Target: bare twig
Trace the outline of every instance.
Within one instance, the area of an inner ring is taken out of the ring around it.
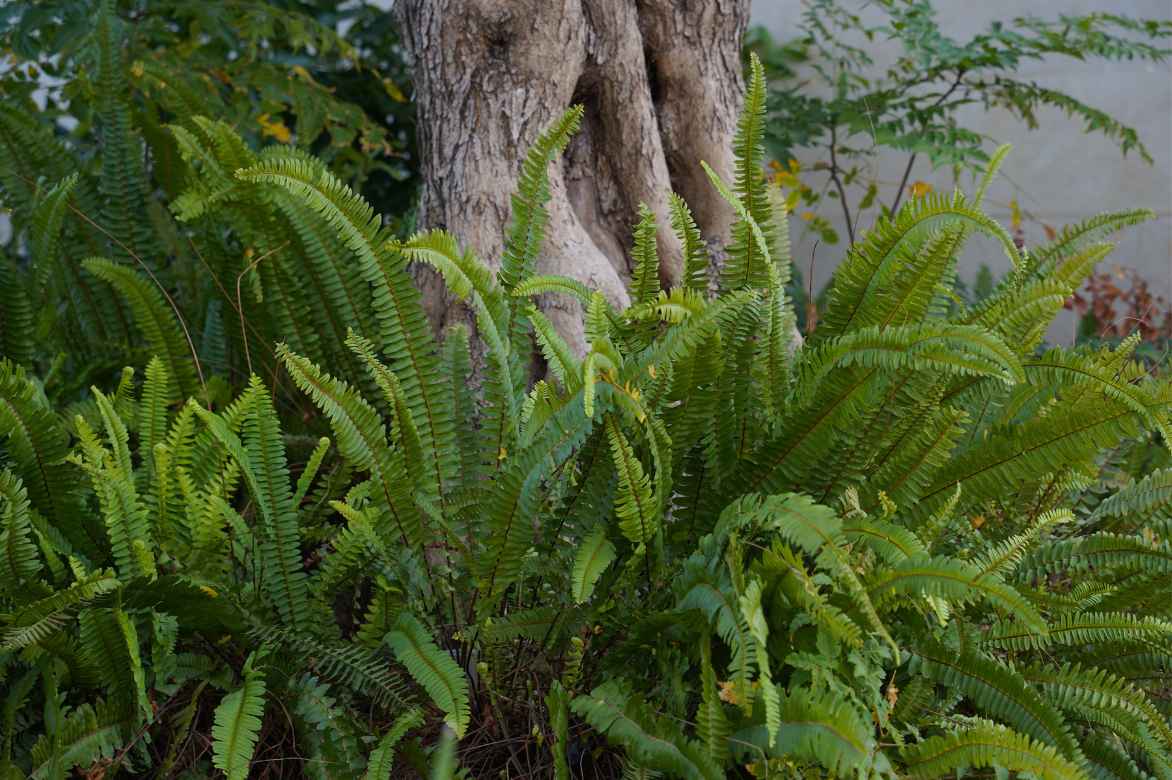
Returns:
[[[840,170],[838,165],[836,152],[837,138],[836,127],[832,125],[829,151],[830,155],[830,177],[837,190],[847,229],[850,243],[854,244],[854,225],[844,186],[839,175]]]

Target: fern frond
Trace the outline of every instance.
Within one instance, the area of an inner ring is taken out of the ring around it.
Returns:
[[[878,601],[899,594],[918,594],[927,593],[963,604],[978,599],[1005,610],[1040,633],[1045,633],[1047,626],[1040,614],[1021,594],[998,578],[984,573],[970,563],[952,558],[939,556],[911,558],[895,564],[872,575],[867,581],[868,590]]]
[[[390,729],[383,736],[376,747],[371,753],[363,780],[390,780],[394,762],[395,748],[408,731],[423,725],[423,714],[418,708],[413,708],[396,718]]]
[[[457,738],[464,736],[470,717],[467,680],[463,672],[450,655],[437,646],[421,623],[409,613],[402,613],[399,618],[394,629],[386,635],[385,640],[399,661],[425,690],[434,702],[445,714],[445,723],[454,730]]]
[[[1155,213],[1147,209],[1133,210],[1100,214],[1073,225],[1065,226],[1054,239],[1048,243],[1031,249],[1031,254],[1039,264],[1059,261],[1079,251],[1089,243],[1103,240],[1112,234],[1126,227],[1137,225],[1155,218]]]
[[[274,185],[289,191],[335,230],[345,247],[357,257],[360,274],[373,295],[371,306],[378,333],[375,341],[401,383],[421,433],[428,461],[445,483],[454,478],[456,464],[455,423],[451,415],[450,398],[445,396],[442,372],[435,341],[424,314],[419,293],[407,271],[407,260],[380,224],[371,207],[318,162],[292,156],[271,155],[235,175],[241,180]]]
[[[391,449],[387,443],[385,428],[374,409],[344,381],[335,379],[305,358],[294,354],[283,344],[277,346],[277,354],[300,389],[309,395],[330,421],[342,456],[357,469],[369,472],[376,487],[375,496],[406,546],[417,548],[424,543],[422,519],[412,499],[409,487],[411,483],[400,451]]]
[[[656,297],[660,291],[659,268],[659,261],[657,249],[657,228],[656,215],[644,204],[640,204],[638,212],[638,222],[634,228],[633,269],[630,284],[630,297],[633,304],[645,303]]]
[[[1018,672],[993,660],[970,653],[963,653],[924,642],[915,652],[912,670],[963,694],[978,708],[991,716],[1004,720],[1020,732],[1057,748],[1063,757],[1077,765],[1082,763],[1083,758],[1064,718],[1048,699],[1043,698]]]
[[[615,546],[606,538],[606,525],[599,523],[592,533],[582,541],[576,554],[571,574],[572,596],[575,602],[579,604],[589,600],[600,577],[616,556]]]
[[[194,358],[179,322],[160,291],[132,268],[101,257],[91,257],[81,264],[90,273],[113,286],[126,300],[148,344],[150,351],[164,361],[169,373],[178,384],[182,395],[187,396],[195,394],[197,388]]]
[[[767,756],[794,757],[821,765],[833,776],[844,776],[854,771],[865,776],[875,761],[877,751],[869,718],[849,701],[830,694],[801,689],[781,693],[780,722],[775,741],[772,745],[759,725],[733,733],[733,742],[759,747]]]
[[[19,589],[24,581],[34,578],[42,568],[37,548],[32,539],[29,503],[26,490],[18,477],[5,469],[0,471],[0,593],[8,593]]]
[[[507,233],[499,277],[501,286],[507,293],[514,293],[514,289],[522,279],[529,275],[544,242],[544,231],[549,218],[544,206],[549,197],[548,167],[555,157],[561,153],[579,128],[584,112],[584,106],[578,105],[570,108],[541,133],[526,155],[512,202],[511,220]]]
[[[709,284],[709,266],[710,262],[706,245],[689,208],[683,198],[674,193],[669,193],[668,197],[671,225],[682,247],[684,263],[683,288],[702,295],[707,295]]]
[[[626,692],[616,683],[610,682],[596,688],[589,694],[576,697],[571,704],[571,709],[611,742],[622,746],[629,757],[643,767],[670,773],[674,776],[691,780],[716,780],[723,775],[718,767],[711,762],[697,745],[686,740],[673,723],[665,718],[656,718],[645,703]]]
[[[264,671],[256,666],[260,659],[255,653],[249,655],[242,672],[243,680],[241,687],[226,695],[216,708],[212,732],[213,740],[213,764],[227,775],[229,780],[245,780],[249,774],[252,758],[258,738],[265,706],[266,684]]]
[[[619,480],[619,487],[615,502],[615,509],[623,535],[634,545],[646,545],[657,533],[659,526],[659,511],[654,498],[650,479],[619,426],[616,418],[610,415],[607,419],[607,434],[615,467]]]
[[[849,249],[846,257],[836,271],[826,313],[820,321],[814,337],[816,341],[840,335],[876,319],[882,321],[886,315],[869,313],[874,306],[892,312],[891,303],[876,295],[884,279],[892,277],[907,258],[907,253],[900,250],[910,246],[919,247],[929,230],[950,227],[984,232],[998,240],[1015,266],[1021,259],[1012,239],[1003,227],[971,205],[960,192],[950,195],[932,195],[910,201],[893,217],[882,217],[861,241]],[[947,252],[947,243],[936,252]]]
[[[946,776],[961,770],[997,767],[1013,771],[1028,773],[1042,780],[1088,780],[1088,774],[1075,763],[1065,758],[1053,747],[990,721],[980,721],[975,725],[960,731],[927,739],[903,749],[901,753],[909,777],[928,779]]]

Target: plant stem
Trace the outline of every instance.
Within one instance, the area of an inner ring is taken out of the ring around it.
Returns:
[[[846,223],[847,230],[850,243],[854,244],[854,226],[844,186],[839,175],[839,170],[836,153],[836,146],[837,140],[836,127],[832,125],[829,151],[830,155],[830,177],[837,190],[839,199]]]
[[[891,208],[892,215],[894,215],[898,209],[910,175],[917,157],[917,153],[912,153],[905,169],[897,192]]]

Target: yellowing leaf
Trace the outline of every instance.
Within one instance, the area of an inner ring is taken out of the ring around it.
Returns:
[[[1018,203],[1016,199],[1012,199],[1010,202],[1010,206],[1011,226],[1014,232],[1020,231],[1022,226],[1022,214]]]
[[[737,684],[733,681],[730,680],[726,681],[717,681],[720,688],[718,695],[720,699],[727,703],[739,706],[740,702],[740,698],[735,689]]]
[[[396,102],[406,102],[407,98],[395,82],[388,78],[384,78],[382,83],[389,97]]]
[[[920,198],[932,192],[934,188],[930,183],[921,180],[917,180],[912,185],[911,192],[913,197]]]
[[[289,143],[292,138],[291,130],[279,119],[271,119],[269,113],[263,113],[256,119],[261,128],[262,136],[268,137],[272,137],[277,141],[281,143]]]

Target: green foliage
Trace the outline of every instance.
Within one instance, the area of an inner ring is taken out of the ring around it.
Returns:
[[[260,755],[279,754],[287,772],[322,777],[551,775],[938,777],[974,769],[1068,778],[1166,776],[1172,766],[1167,700],[1171,555],[1165,472],[1122,481],[1119,452],[1165,435],[1172,386],[1133,358],[1134,340],[1113,349],[1040,349],[1048,321],[1108,248],[1095,224],[1067,233],[1042,256],[1023,257],[976,197],[940,196],[907,204],[846,252],[825,323],[804,344],[793,344],[786,212],[761,170],[763,69],[754,62],[731,186],[712,178],[739,222],[718,275],[682,200],[670,206],[689,264],[684,288],[659,289],[650,211],[639,222],[631,307],[616,312],[601,294],[566,279],[534,276],[550,167],[580,119],[578,108],[565,113],[529,154],[511,225],[508,263],[495,275],[453,236],[433,230],[399,241],[360,195],[322,161],[282,146],[257,152],[226,123],[193,117],[169,128],[187,170],[171,207],[191,230],[238,236],[240,255],[205,258],[235,273],[240,286],[220,303],[252,311],[197,389],[189,354],[200,330],[171,308],[136,258],[105,245],[80,280],[114,296],[75,321],[124,325],[142,380],[130,369],[82,396],[49,360],[0,361],[0,666],[4,687],[2,773],[12,775],[263,774]],[[952,290],[954,260],[972,233],[998,238],[1017,270],[970,307]],[[429,264],[476,316],[478,345],[461,329],[440,340],[428,329],[411,264]],[[579,356],[529,299],[564,294],[583,304],[588,350]],[[45,231],[65,231],[69,201],[95,192],[82,176],[31,207]],[[534,343],[552,368],[542,380],[528,374]],[[74,266],[50,261],[45,279]],[[116,105],[103,122],[124,123]]]
[[[1172,53],[1172,22],[1105,11],[1051,14],[1046,6],[1031,7],[1015,17],[994,19],[985,28],[961,37],[951,33],[940,4],[927,0],[880,0],[874,3],[812,0],[804,5],[794,38],[776,41],[763,26],[749,30],[744,49],[762,58],[768,82],[764,143],[771,162],[771,176],[783,186],[788,209],[802,212],[806,229],[824,245],[837,244],[841,237],[828,219],[830,210],[840,211],[852,244],[861,224],[898,212],[899,204],[931,190],[927,171],[950,170],[954,177],[977,173],[997,156],[990,148],[1006,139],[994,139],[966,125],[973,109],[1002,112],[1028,131],[1037,131],[1044,112],[1060,113],[1086,133],[1101,135],[1126,155],[1133,152],[1149,163],[1153,160],[1137,129],[1080,97],[1019,76],[1022,67],[1037,63],[1144,61],[1165,64]],[[897,185],[877,176],[875,161],[878,155],[904,155],[905,173]]]
[[[248,775],[252,756],[261,726],[266,688],[263,669],[254,668],[255,656],[250,656],[243,669],[243,683],[241,687],[226,695],[215,711],[215,723],[213,730],[214,765],[231,780],[244,780]]]

